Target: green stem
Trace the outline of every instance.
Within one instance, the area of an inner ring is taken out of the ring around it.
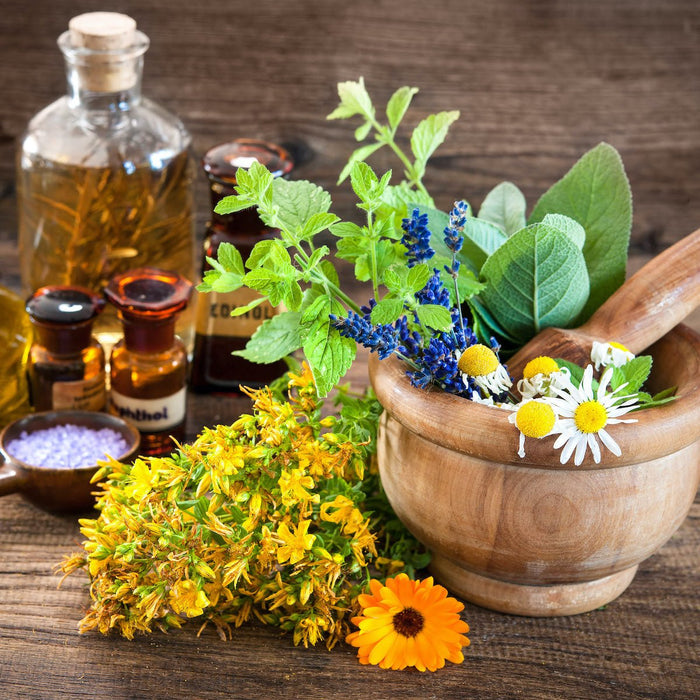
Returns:
[[[373,290],[374,300],[379,301],[378,276],[376,250],[376,240],[374,236],[372,210],[367,210],[367,226],[371,242],[370,251],[371,255],[370,259],[371,265],[371,274]]]

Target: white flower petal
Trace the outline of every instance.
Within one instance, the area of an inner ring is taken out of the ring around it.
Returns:
[[[578,441],[578,436],[574,436],[569,438],[561,453],[560,460],[561,463],[564,464],[568,461],[577,445]]]
[[[588,446],[590,447],[594,460],[596,464],[600,463],[601,456],[601,452],[598,444],[594,434],[588,434]]]
[[[619,457],[621,454],[621,449],[612,437],[603,429],[598,431],[598,435],[600,438],[602,443],[615,455]]]
[[[588,442],[586,435],[585,434],[580,436],[576,446],[574,461],[574,463],[577,467],[581,464],[584,458]]]

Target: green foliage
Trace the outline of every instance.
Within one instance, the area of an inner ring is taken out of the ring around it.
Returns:
[[[564,177],[544,193],[536,205],[529,219],[530,223],[541,221],[548,214],[554,213],[563,214],[577,221],[586,231],[586,240],[583,249],[590,279],[591,292],[587,303],[576,321],[578,325],[586,320],[625,280],[627,253],[632,221],[632,201],[630,187],[620,156],[614,148],[606,143],[601,143],[583,156]]]

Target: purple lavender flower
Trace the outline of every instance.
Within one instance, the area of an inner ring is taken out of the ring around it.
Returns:
[[[340,333],[344,337],[350,338],[372,352],[377,352],[380,359],[385,359],[394,353],[398,345],[396,330],[390,325],[373,325],[369,318],[369,313],[361,315],[350,309],[347,318],[340,318],[333,314],[329,316],[332,324]]]
[[[430,245],[430,241],[431,233],[427,226],[428,220],[427,214],[420,214],[419,209],[415,207],[410,217],[402,220],[402,228],[404,231],[401,242],[407,249],[408,266],[411,267],[419,263],[425,262],[434,256],[435,252]]]
[[[433,274],[424,288],[416,294],[416,299],[419,304],[437,304],[449,308],[450,306],[450,297],[449,293],[444,287],[440,277],[439,270],[435,269]]]

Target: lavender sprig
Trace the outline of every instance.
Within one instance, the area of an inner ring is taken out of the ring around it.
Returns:
[[[404,232],[401,242],[407,249],[408,266],[412,267],[417,264],[425,262],[433,257],[435,252],[430,245],[430,241],[431,233],[427,226],[428,222],[428,214],[420,214],[419,208],[415,208],[412,212],[411,216],[402,220],[402,228]]]

